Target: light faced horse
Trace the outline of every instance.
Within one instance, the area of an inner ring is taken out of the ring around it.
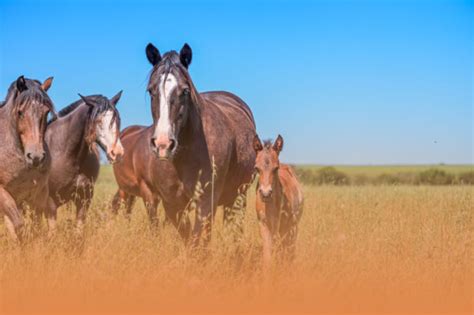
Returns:
[[[77,101],[66,107],[58,113],[58,118],[50,123],[47,128],[46,139],[52,155],[52,166],[49,178],[49,189],[50,197],[46,215],[50,221],[50,225],[54,227],[58,207],[70,201],[74,202],[76,209],[77,227],[81,230],[93,196],[94,187],[98,174],[100,165],[99,154],[97,146],[103,149],[108,159],[112,164],[120,160],[123,154],[123,148],[119,138],[120,132],[120,116],[116,106],[123,92],[119,93],[110,99],[101,95],[83,96]]]
[[[192,58],[192,51],[189,45],[185,44],[179,53],[171,50],[162,56],[156,47],[150,44],[146,48],[146,55],[153,67],[148,84],[148,92],[151,98],[152,125],[148,127],[140,126],[132,126],[123,131],[121,137],[125,150],[123,163],[114,165],[114,172],[120,188],[114,199],[114,210],[122,201],[130,208],[136,195],[142,197],[152,218],[156,218],[156,207],[158,200],[162,199],[167,217],[176,226],[186,242],[192,234],[192,245],[198,245],[202,239],[204,245],[209,241],[211,226],[216,207],[221,204],[227,209],[232,208],[240,188],[251,180],[255,159],[255,151],[247,144],[252,143],[256,128],[251,110],[239,97],[225,91],[198,93],[188,71]],[[190,220],[182,216],[186,207],[193,196],[198,181],[202,182],[203,190],[198,202],[196,220],[191,232]]]

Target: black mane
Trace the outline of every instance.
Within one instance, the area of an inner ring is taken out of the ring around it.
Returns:
[[[114,119],[116,119],[118,124],[120,121],[120,117],[116,108],[111,104],[109,99],[102,95],[92,95],[84,97],[88,99],[88,104],[90,101],[93,105],[89,111],[90,117],[91,119],[95,119],[99,114],[107,110],[112,109],[114,113]],[[81,105],[85,102],[81,99],[76,101],[60,110],[57,114],[58,117],[65,117],[71,113]],[[49,123],[53,122],[55,120],[51,120]]]

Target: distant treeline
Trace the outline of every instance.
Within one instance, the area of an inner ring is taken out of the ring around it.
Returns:
[[[331,166],[318,169],[301,168],[296,166],[295,169],[301,182],[308,185],[474,185],[474,171],[468,171],[462,172],[456,175],[440,169],[434,168],[422,171],[401,172],[397,173],[383,173],[377,176],[370,176],[359,174],[349,175]]]

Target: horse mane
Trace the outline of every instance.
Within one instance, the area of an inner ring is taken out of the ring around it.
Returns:
[[[91,102],[94,106],[90,108],[88,115],[89,115],[92,120],[96,118],[99,114],[109,109],[113,109],[114,116],[112,121],[116,119],[118,124],[120,121],[120,117],[116,108],[111,104],[109,99],[102,95],[98,94],[94,95],[86,96],[87,100]],[[80,99],[67,106],[60,110],[57,115],[59,117],[63,117],[67,116],[76,110],[80,105],[84,104],[84,100]],[[51,120],[49,123],[53,122],[55,120]]]
[[[164,54],[161,61],[155,66],[153,68],[150,75],[150,80],[153,84],[157,84],[160,76],[154,74],[158,73],[169,73],[174,70],[184,77],[188,84],[190,88],[190,95],[193,102],[196,106],[199,114],[200,112],[202,102],[201,97],[195,86],[191,77],[187,69],[181,63],[179,55],[176,51],[172,50]]]
[[[6,105],[9,99],[14,95],[17,97],[14,104],[15,108],[21,104],[28,103],[35,101],[40,103],[44,105],[54,114],[55,112],[53,103],[45,91],[41,87],[41,82],[37,80],[24,78],[27,88],[26,90],[18,94],[18,90],[16,84],[16,80],[11,83],[9,88],[5,99],[0,105],[0,107]]]
[[[62,109],[57,113],[58,117],[62,117],[66,116],[73,111],[80,105],[83,103],[82,99],[80,99],[76,101],[67,106]]]
[[[267,150],[271,150],[273,146],[273,141],[270,139],[266,139],[268,140],[265,140],[263,144],[263,148]]]

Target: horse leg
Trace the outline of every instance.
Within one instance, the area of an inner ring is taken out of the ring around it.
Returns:
[[[86,218],[86,214],[90,206],[93,196],[94,191],[93,190],[93,184],[90,179],[85,176],[81,176],[78,180],[77,187],[77,192],[76,197],[74,201],[76,208],[76,227],[78,232],[82,234],[83,230],[84,223]]]
[[[57,209],[58,207],[56,203],[53,199],[54,198],[49,197],[48,200],[45,215],[47,220],[48,226],[48,238],[50,238],[54,236],[56,232]]]
[[[188,244],[190,238],[191,228],[191,223],[188,212],[176,206],[170,204],[163,201],[165,211],[167,220],[169,220],[175,227],[183,240],[185,244]]]
[[[195,224],[192,233],[192,240],[191,245],[193,248],[197,248],[202,240],[202,247],[206,248],[210,240],[212,228],[212,216],[211,214],[215,212],[215,205],[213,210],[211,207],[211,201],[210,194],[204,194],[201,200],[197,203]]]
[[[130,218],[131,212],[136,199],[136,196],[128,193],[121,189],[119,189],[114,196],[112,202],[112,214],[117,215],[119,210],[123,203],[124,206],[125,204],[125,209],[127,218]]]
[[[12,238],[16,241],[21,241],[23,236],[22,231],[24,224],[24,220],[21,214],[18,209],[15,201],[11,195],[2,187],[0,187],[0,213],[3,213],[4,215],[5,224]]]
[[[153,193],[145,183],[140,184],[140,192],[151,224],[154,228],[157,228],[159,224],[159,220],[157,214],[157,209],[160,199],[155,195]]]
[[[263,251],[262,255],[263,263],[263,270],[266,275],[270,269],[271,264],[272,260],[273,242],[273,239],[272,234],[266,221],[264,220],[260,220],[259,218],[259,224],[260,234],[262,238]]]
[[[232,203],[224,205],[223,221],[225,228],[231,231],[232,235],[233,241],[236,242],[240,239],[243,234],[243,223],[246,211],[247,204],[246,193],[236,196]]]
[[[295,252],[296,248],[297,228],[297,223],[292,221],[294,220],[289,217],[285,217],[285,219],[281,222],[279,234],[280,234],[281,238],[282,251],[284,256],[284,259],[290,262],[294,260]]]

